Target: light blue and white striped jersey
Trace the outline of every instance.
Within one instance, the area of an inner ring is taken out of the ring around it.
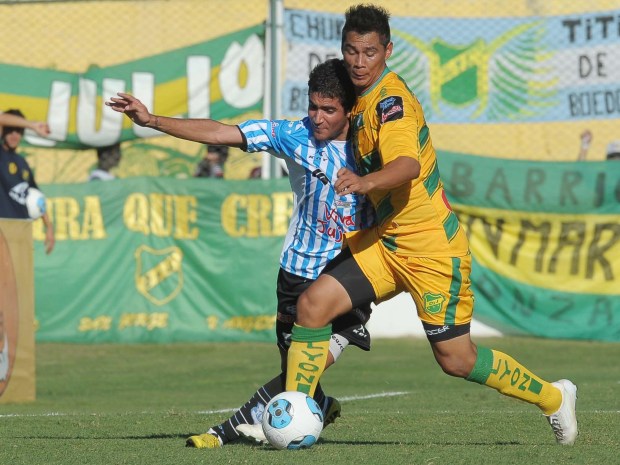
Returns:
[[[339,169],[345,167],[357,173],[354,157],[348,141],[316,141],[313,136],[310,122],[307,117],[299,121],[276,120],[251,120],[238,125],[246,140],[246,152],[265,151],[284,160],[288,168],[290,184],[294,195],[294,207],[280,259],[280,265],[284,270],[307,279],[316,279],[324,266],[340,252],[345,232],[369,226],[374,217],[370,205],[363,196],[350,194],[343,197],[337,194],[334,187]]]

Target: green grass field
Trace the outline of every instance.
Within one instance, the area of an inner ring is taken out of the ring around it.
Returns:
[[[556,446],[551,429],[536,407],[502,396],[490,389],[444,375],[434,361],[425,339],[374,340],[372,353],[348,349],[336,366],[323,375],[324,390],[342,400],[342,418],[324,431],[318,444],[305,451],[279,451],[242,442],[214,450],[198,450],[184,447],[186,436],[206,431],[208,427],[224,419],[258,387],[277,372],[278,363],[275,345],[261,344],[92,345],[39,344],[37,348],[37,401],[31,404],[0,405],[0,464],[82,464],[95,465],[126,464],[397,464],[620,464],[620,344],[560,341],[525,338],[478,339],[479,344],[506,351],[548,380],[568,377],[579,385],[578,414],[581,432],[575,447]]]

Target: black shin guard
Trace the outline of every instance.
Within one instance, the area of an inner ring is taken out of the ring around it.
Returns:
[[[246,403],[228,419],[219,425],[211,427],[220,438],[224,444],[238,439],[240,436],[236,429],[239,424],[254,424],[260,422],[265,406],[273,397],[282,392],[285,388],[285,375],[281,373],[264,385],[260,387]]]

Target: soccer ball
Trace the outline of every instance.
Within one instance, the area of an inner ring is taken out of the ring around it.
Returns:
[[[321,409],[314,399],[303,393],[295,391],[286,391],[276,396],[267,404],[262,420],[263,431],[270,444],[277,449],[302,449],[310,447],[317,441],[323,428],[323,415]]]
[[[26,197],[26,205],[30,218],[37,219],[43,215],[46,211],[46,200],[44,194],[39,190],[33,187],[29,187]]]

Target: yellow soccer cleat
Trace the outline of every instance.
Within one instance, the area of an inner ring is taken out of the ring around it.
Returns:
[[[219,438],[212,434],[207,433],[199,435],[191,436],[186,440],[186,447],[205,448],[217,448],[222,447],[222,445]]]

